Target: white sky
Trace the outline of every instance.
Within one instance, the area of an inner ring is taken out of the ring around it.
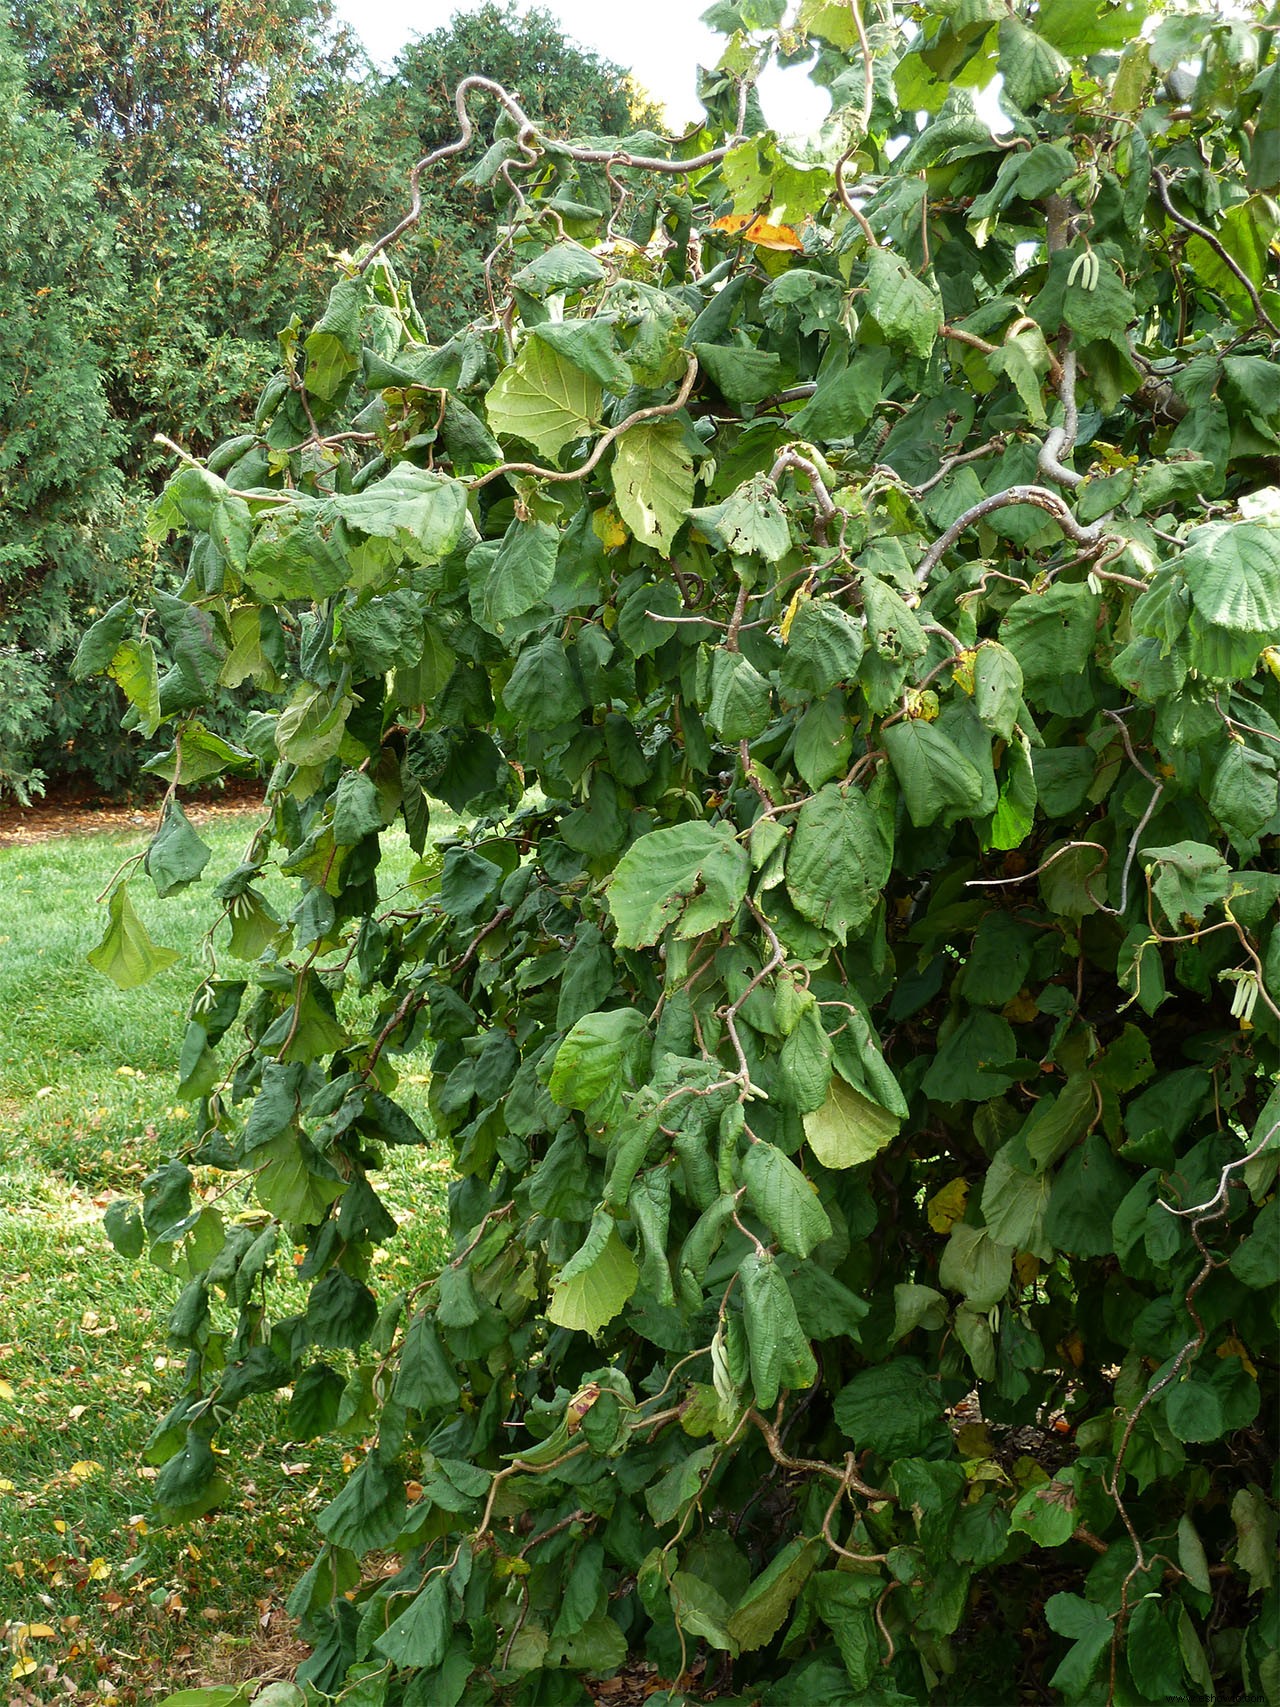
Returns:
[[[666,107],[674,130],[678,131],[700,115],[695,93],[697,64],[714,65],[724,47],[724,38],[704,27],[698,19],[708,0],[542,0],[542,6],[556,18],[567,38],[632,71],[638,83]],[[335,0],[337,14],[357,31],[374,61],[386,67],[410,38],[445,25],[455,13],[478,10],[482,0]],[[820,124],[830,105],[826,95],[811,84],[802,69],[775,70],[763,80],[760,94],[768,123],[785,134],[808,133]],[[530,10],[529,0],[520,0],[519,10]]]

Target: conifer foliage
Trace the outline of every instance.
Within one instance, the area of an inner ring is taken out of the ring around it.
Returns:
[[[211,894],[210,974],[195,994],[180,1072],[200,1133],[108,1217],[122,1251],[150,1250],[182,1280],[167,1334],[187,1356],[187,1385],[148,1443],[159,1507],[177,1519],[209,1510],[234,1477],[234,1410],[248,1395],[279,1391],[285,1438],[345,1428],[364,1444],[292,1603],[315,1650],[299,1678],[315,1697],[398,1707],[569,1704],[638,1655],[685,1701],[699,1675],[744,1704],[990,1702],[1023,1687],[1066,1703],[1139,1702],[1280,1688],[1268,1419],[1274,1417],[1280,1006],[1277,761],[1280,738],[1279,70],[1262,18],[1147,17],[1141,0],[891,6],[720,0],[709,16],[730,35],[699,136],[576,145],[542,134],[503,90],[460,86],[500,104],[488,167],[511,187],[510,288],[494,316],[429,339],[382,242],[351,264],[261,400],[252,432],[173,475],[153,524],[191,537],[187,583],[148,617],[121,603],[85,636],[79,668],[117,676],[172,788],[142,871],[121,873],[94,963],[127,986],[163,960],[129,897],[148,878],[162,895],[200,879],[208,855],[180,809],[181,789],[219,771],[266,767],[269,810],[242,863]],[[372,1258],[396,1230],[377,1189],[387,1149],[428,1141],[404,1106],[402,1075],[427,1060],[432,1127],[453,1158],[448,1264],[396,1291]],[[833,111],[811,152],[754,127],[750,81],[773,54],[808,58]],[[206,730],[200,707],[219,682],[248,678],[279,696],[230,743]],[[401,825],[417,855],[406,890],[378,892],[383,835]],[[284,917],[259,888],[272,866],[298,883]],[[436,841],[437,802],[470,827]]]

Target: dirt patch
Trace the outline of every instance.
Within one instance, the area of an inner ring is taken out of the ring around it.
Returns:
[[[155,827],[160,798],[150,801],[114,801],[85,790],[66,789],[25,807],[10,803],[0,804],[0,847],[33,844],[72,834],[126,832]],[[264,798],[261,785],[236,782],[217,792],[196,793],[181,801],[193,824],[260,810]]]

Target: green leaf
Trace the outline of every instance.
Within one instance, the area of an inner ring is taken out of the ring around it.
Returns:
[[[550,1094],[563,1106],[585,1110],[603,1094],[621,1083],[629,1082],[647,1058],[651,1039],[644,1016],[630,1007],[592,1014],[579,1019],[557,1049],[549,1083]]]
[[[159,677],[155,649],[150,641],[125,640],[112,657],[108,669],[110,675],[120,688],[137,714],[139,727],[148,736],[153,735],[159,727],[161,716]]]
[[[832,1080],[825,1100],[819,1108],[803,1117],[806,1139],[816,1158],[826,1167],[836,1169],[849,1168],[871,1160],[896,1137],[901,1123],[899,1118],[837,1077]]]
[[[728,1621],[727,1630],[742,1652],[754,1652],[767,1645],[781,1627],[801,1589],[812,1573],[821,1555],[820,1543],[796,1537],[780,1549],[764,1571],[743,1592]]]
[[[1193,530],[1179,559],[1179,568],[1198,611],[1209,622],[1230,630],[1273,638],[1280,629],[1280,526],[1236,520],[1229,523],[1214,523]]]
[[[1150,847],[1143,850],[1143,864],[1152,879],[1152,889],[1170,923],[1177,929],[1185,916],[1196,923],[1202,922],[1209,907],[1225,899],[1229,890],[1232,874],[1224,859],[1214,848],[1202,843],[1184,841],[1168,847]]]
[[[139,1207],[131,1198],[117,1198],[107,1208],[103,1217],[104,1228],[113,1247],[121,1256],[131,1260],[140,1256],[145,1248],[145,1233]]]
[[[1126,1649],[1130,1672],[1142,1696],[1148,1701],[1161,1701],[1183,1690],[1185,1683],[1177,1635],[1170,1617],[1170,1611],[1176,1619],[1179,1603],[1175,1598],[1169,1609],[1156,1598],[1144,1597],[1134,1609],[1129,1622]]]
[[[762,1141],[750,1146],[743,1160],[742,1173],[749,1205],[783,1249],[804,1259],[819,1244],[831,1236],[832,1226],[815,1189],[800,1170],[775,1146]]]
[[[587,699],[579,678],[575,674],[564,646],[558,636],[549,634],[536,644],[523,649],[503,693],[503,704],[512,716],[528,727],[549,726],[572,718],[587,708]]]
[[[801,600],[787,634],[787,650],[782,669],[783,689],[793,698],[825,695],[839,683],[854,680],[863,655],[865,641],[862,626],[828,595]]]
[[[564,240],[546,249],[512,275],[512,284],[527,295],[542,299],[555,294],[579,290],[601,281],[607,276],[603,265],[590,251],[576,242]]]
[[[692,347],[702,368],[725,398],[739,408],[749,408],[763,401],[779,389],[782,381],[783,363],[777,354],[747,345],[719,345],[696,341]]]
[[[1131,1183],[1131,1178],[1113,1156],[1110,1146],[1102,1135],[1094,1131],[1067,1159],[1055,1180],[1045,1221],[1045,1235],[1055,1248],[1083,1257],[1105,1258],[1113,1251],[1112,1220]]]
[[[632,371],[620,352],[613,324],[605,319],[597,317],[585,320],[548,321],[533,328],[533,335],[601,385],[617,394],[623,394],[633,383]]]
[[[714,731],[727,743],[753,739],[767,727],[771,713],[771,693],[769,683],[743,654],[718,647],[711,655],[711,697],[707,712],[707,719]]]
[[[494,554],[487,554],[487,547],[478,547],[467,559],[472,581],[472,610],[478,622],[492,634],[503,634],[508,624],[530,611],[542,601],[554,581],[560,538],[557,529],[548,522],[512,520]]]
[[[1238,1488],[1231,1501],[1231,1516],[1237,1530],[1236,1563],[1249,1577],[1251,1594],[1270,1587],[1275,1580],[1276,1518],[1266,1498],[1256,1486]]]
[[[1022,671],[1014,654],[999,643],[989,641],[979,647],[974,662],[974,707],[984,726],[1008,741],[1012,738],[1022,700],[1023,688]]]
[[[622,1240],[611,1216],[601,1209],[595,1214],[585,1242],[561,1270],[552,1285],[547,1311],[548,1319],[559,1326],[594,1335],[621,1312],[637,1286],[639,1275],[634,1258]]]
[[[834,1401],[835,1422],[859,1451],[870,1450],[886,1461],[928,1452],[945,1434],[942,1397],[937,1383],[914,1358],[896,1357],[863,1370],[841,1389]]]
[[[732,919],[745,896],[750,873],[750,858],[728,824],[695,821],[654,831],[636,841],[619,862],[609,883],[609,906],[617,927],[617,941],[625,948],[639,948],[656,942],[670,925],[679,937],[692,937]]]
[[[1262,93],[1254,115],[1254,125],[1246,183],[1251,190],[1273,193],[1280,189],[1280,77],[1274,62],[1262,74],[1258,81],[1262,83]]]
[[[392,1394],[399,1402],[425,1414],[437,1410],[448,1410],[456,1405],[461,1390],[454,1369],[442,1348],[430,1314],[424,1309],[414,1315],[406,1331],[399,1366]]]
[[[811,1386],[817,1375],[817,1364],[799,1323],[788,1286],[771,1254],[754,1252],[744,1258],[739,1268],[752,1383],[756,1404],[763,1409],[772,1408],[780,1390],[801,1391]]]
[[[381,798],[371,778],[365,772],[349,771],[342,776],[334,793],[332,826],[335,843],[340,846],[353,846],[367,835],[377,832],[382,826]]]
[[[833,692],[809,707],[797,726],[795,742],[795,766],[807,785],[815,790],[847,770],[852,747],[853,723],[845,707],[843,695]]]
[[[1112,1643],[1113,1623],[1103,1607],[1070,1593],[1059,1592],[1049,1598],[1045,1607],[1046,1619],[1053,1630],[1073,1640],[1073,1645],[1057,1668],[1050,1681],[1053,1687],[1062,1691],[1067,1699],[1079,1699],[1096,1670],[1101,1656]]]
[[[1014,1505],[1010,1523],[1012,1531],[1029,1535],[1038,1547],[1055,1548],[1069,1541],[1079,1521],[1077,1489],[1071,1471],[1028,1489]]]
[[[444,1657],[452,1627],[449,1604],[448,1575],[437,1569],[405,1609],[375,1641],[374,1647],[396,1665],[405,1668],[430,1670],[439,1666]]]
[[[316,1521],[321,1533],[335,1545],[356,1553],[390,1547],[403,1525],[407,1505],[403,1482],[394,1468],[384,1463],[377,1450],[369,1453],[352,1472],[338,1495],[319,1515]]]
[[[972,1307],[985,1310],[1004,1302],[1012,1277],[1013,1247],[997,1243],[988,1229],[957,1222],[953,1227],[939,1263],[938,1282],[945,1288],[962,1293]]]
[[[1077,0],[1046,0],[1038,11],[1039,32],[1056,46],[1075,55],[1088,55],[1104,49],[1121,47],[1138,33],[1149,10],[1144,0]]]
[[[144,864],[160,898],[167,898],[199,879],[211,856],[211,850],[199,838],[176,798],[167,803],[161,824],[146,853]]]
[[[1262,833],[1280,810],[1280,785],[1277,780],[1277,766],[1269,755],[1255,751],[1238,740],[1229,740],[1225,755],[1215,771],[1208,806],[1236,844],[1250,841]]]
[[[360,310],[365,298],[366,288],[363,279],[342,279],[331,291],[325,312],[304,342],[307,359],[306,386],[312,395],[323,400],[331,399],[360,366]]]
[[[1186,1442],[1210,1442],[1221,1438],[1226,1431],[1226,1422],[1219,1393],[1209,1382],[1198,1378],[1193,1371],[1179,1379],[1163,1395],[1164,1410],[1168,1426],[1177,1439]]]
[[[632,426],[618,441],[613,462],[613,483],[618,512],[638,541],[668,552],[691,507],[694,484],[693,462],[685,443],[684,431],[678,422],[665,420]]]
[[[116,602],[90,626],[81,639],[71,665],[72,678],[78,681],[99,673],[111,663],[126,635],[135,622],[134,606],[127,597]]]
[[[413,561],[426,565],[440,563],[459,546],[467,515],[467,488],[459,481],[407,464],[399,464],[379,480],[370,482],[357,493],[335,496],[327,505],[348,524],[371,536],[395,541],[410,554]]]
[[[1010,606],[1000,626],[1000,641],[1012,652],[1021,669],[1028,692],[1037,693],[1067,676],[1082,673],[1093,653],[1100,600],[1086,586],[1055,583],[1045,591],[1020,597]]]
[[[129,898],[127,884],[121,883],[113,891],[108,906],[108,924],[102,940],[87,956],[89,963],[124,990],[134,989],[147,982],[179,959],[177,952],[154,943],[135,911]]]
[[[341,744],[352,702],[348,696],[338,696],[327,690],[311,687],[304,683],[299,685],[291,702],[279,716],[275,729],[275,744],[281,757],[296,765],[307,767],[323,764],[336,754]]]
[[[844,788],[829,783],[800,809],[785,868],[788,892],[799,914],[832,933],[842,944],[866,923],[877,907],[892,865],[891,839],[864,793],[855,785]]]
[[[718,548],[739,556],[757,555],[770,564],[779,561],[791,547],[790,531],[786,512],[777,497],[776,490],[766,476],[757,475],[741,485],[725,500],[717,505],[691,510],[689,514],[696,527]]]
[[[504,369],[486,397],[487,416],[495,434],[522,439],[544,456],[555,458],[566,444],[583,437],[598,428],[602,397],[601,384],[544,341],[531,338],[525,343],[515,363]]]
[[[1069,61],[1046,40],[1015,18],[1007,17],[1000,22],[998,68],[1006,90],[1015,104],[1025,111],[1047,96],[1060,90],[1070,73]]]
[[[916,718],[908,718],[883,728],[881,736],[901,787],[911,819],[918,826],[928,826],[941,815],[968,812],[982,803],[983,783],[979,773],[959,749],[935,724]]]
[[[913,274],[903,259],[888,249],[875,248],[869,257],[866,284],[868,309],[889,343],[911,349],[919,358],[928,359],[944,320],[942,305],[936,293]]]
[[[891,358],[889,349],[883,348],[861,349],[845,367],[828,366],[820,375],[814,395],[790,421],[790,430],[798,436],[832,444],[855,438],[865,430],[884,394],[886,372]]]

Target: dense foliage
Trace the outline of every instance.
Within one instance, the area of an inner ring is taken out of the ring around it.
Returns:
[[[4,342],[0,387],[5,462],[21,469],[0,521],[0,639],[10,703],[0,707],[0,795],[65,771],[87,771],[106,790],[136,779],[136,755],[120,739],[116,698],[69,684],[66,670],[89,607],[106,608],[129,582],[144,585],[168,567],[142,539],[142,517],[166,454],[153,443],[158,431],[202,454],[252,416],[254,401],[281,358],[276,333],[293,316],[308,324],[322,308],[335,254],[394,219],[407,173],[438,115],[439,91],[475,68],[527,82],[532,111],[558,126],[569,114],[603,134],[627,129],[629,105],[622,72],[571,46],[544,12],[520,20],[492,5],[416,42],[386,77],[372,71],[354,35],[334,25],[329,0],[126,2],[14,0],[5,9],[6,179],[0,224],[26,236],[9,244],[0,279]],[[494,242],[493,198],[436,194],[407,263],[415,282],[438,311],[475,307],[484,257]],[[47,533],[71,515],[95,525],[72,544]],[[119,499],[107,525],[104,492]]]
[[[95,219],[93,166],[82,158],[66,124],[30,101],[13,41],[0,18],[0,518],[0,783],[23,799],[40,781],[36,756],[49,728],[59,685],[78,638],[93,615],[94,591],[100,589],[105,603],[125,591],[124,577],[113,562],[113,525],[118,509],[120,444],[103,386],[99,352],[83,334],[97,298],[112,285],[111,228]]]
[[[167,1328],[188,1380],[147,1447],[163,1512],[194,1517],[226,1494],[223,1430],[247,1395],[287,1390],[280,1428],[293,1441],[340,1427],[365,1444],[292,1603],[315,1650],[300,1676],[314,1696],[407,1707],[585,1702],[584,1680],[646,1655],[679,1693],[703,1664],[745,1703],[1130,1702],[1279,1690],[1273,1467],[1280,1009],[1277,745],[1280,741],[1280,386],[1276,378],[1280,72],[1260,20],[1151,19],[1136,0],[859,9],[827,0],[720,0],[710,15],[732,34],[708,110],[731,130],[769,53],[810,56],[834,110],[812,155],[713,127],[673,148],[575,147],[542,136],[506,96],[492,150],[515,191],[509,295],[495,317],[430,340],[382,244],[351,266],[260,402],[253,432],[170,480],[154,523],[192,536],[187,583],[146,618],[122,603],[85,637],[79,668],[113,670],[172,787],[144,871],[161,896],[200,878],[207,854],[180,809],[181,788],[227,767],[270,771],[267,818],[213,898],[208,977],[195,995],[180,1070],[199,1136],[108,1217],[117,1245],[167,1262],[183,1284]],[[397,1087],[426,1053],[434,1130],[452,1147],[451,1262],[411,1278],[374,1264],[396,1227],[376,1189],[385,1148],[425,1142]],[[128,986],[165,958],[138,920],[122,871],[94,964]],[[249,676],[281,697],[230,745],[201,723],[213,685]],[[377,896],[382,836],[402,824],[419,858],[405,890]],[[258,888],[271,865],[298,880],[293,910],[279,917]],[[467,816],[468,833],[434,841],[433,801]]]

